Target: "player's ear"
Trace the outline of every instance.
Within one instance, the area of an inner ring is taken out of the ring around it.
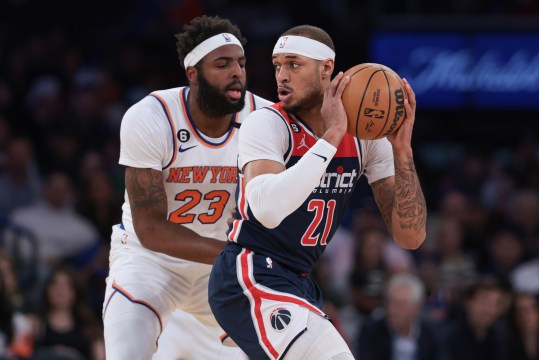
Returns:
[[[333,73],[334,67],[334,60],[330,59],[327,59],[321,62],[322,74],[322,79],[330,78],[332,73]]]
[[[186,72],[186,76],[188,80],[189,84],[190,83],[196,79],[197,75],[197,69],[193,66],[189,66],[191,67],[187,67]]]

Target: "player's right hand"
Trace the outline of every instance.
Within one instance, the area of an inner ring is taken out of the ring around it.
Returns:
[[[342,96],[343,92],[350,80],[350,76],[344,76],[344,74],[341,70],[330,83],[324,94],[323,105],[322,103],[321,113],[326,125],[326,131],[323,137],[326,141],[337,147],[342,139],[347,130],[347,115],[342,100]]]

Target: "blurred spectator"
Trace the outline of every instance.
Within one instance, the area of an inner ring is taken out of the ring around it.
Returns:
[[[7,164],[7,151],[9,140],[10,140],[11,132],[10,126],[7,119],[0,114],[0,175],[3,171]]]
[[[537,297],[531,294],[521,293],[517,293],[514,297],[509,316],[509,332],[511,360],[535,360],[539,359],[539,306]]]
[[[504,296],[503,290],[499,282],[494,277],[485,277],[480,279],[468,289],[463,300],[464,314],[450,325],[448,330],[443,339],[444,355],[446,360],[473,360],[482,359],[497,360],[508,359],[507,348],[507,337],[497,320],[502,316]]]
[[[31,322],[29,318],[25,313],[25,299],[19,285],[15,271],[15,266],[12,260],[7,254],[0,252],[0,359],[26,358],[33,352],[33,342],[31,332]]]
[[[477,275],[474,260],[462,250],[463,237],[461,223],[454,219],[450,218],[446,218],[441,221],[437,230],[437,240],[435,240],[438,244],[441,257],[439,265],[439,287],[446,295],[450,306],[459,304],[462,299],[462,292],[475,281]]]
[[[122,200],[116,197],[110,176],[101,170],[93,172],[81,182],[81,188],[82,192],[77,205],[77,209],[80,214],[93,223],[98,230],[101,240],[107,244],[110,237],[112,226],[121,222],[121,210]]]
[[[355,348],[355,341],[358,339],[357,332],[361,325],[365,320],[381,310],[385,283],[387,276],[387,270],[383,255],[383,250],[388,237],[387,233],[383,230],[377,227],[365,228],[361,233],[357,235],[357,241],[354,260],[354,267],[348,277],[350,290],[349,291],[349,303],[341,309],[341,323],[344,333],[344,337],[348,339],[350,348]]]
[[[486,170],[485,166],[486,162],[483,156],[479,154],[468,154],[461,162],[456,169],[458,173],[457,180],[457,187],[465,194],[472,197],[478,194],[485,178]]]
[[[498,212],[502,212],[515,189],[515,180],[508,172],[500,162],[493,162],[490,167],[489,175],[485,180],[482,186],[481,193],[481,203],[489,210]]]
[[[539,295],[539,276],[536,274],[539,274],[539,257],[534,259],[527,261],[519,265],[512,271],[511,275],[511,283],[515,291],[520,292],[524,292],[531,293],[535,295]]]
[[[468,213],[469,205],[469,200],[467,196],[462,192],[457,190],[451,190],[442,196],[440,204],[439,209],[435,216],[431,216],[428,220],[430,222],[435,222],[439,219],[448,218],[456,219],[459,223],[463,223],[466,219]]]
[[[367,196],[361,199],[361,205],[355,211],[353,215],[352,231],[356,234],[361,234],[365,232],[369,229],[374,228],[386,229],[384,221],[379,209],[376,204],[374,198],[371,196]]]
[[[89,307],[74,269],[69,267],[58,267],[52,271],[43,289],[43,295],[42,310],[37,319],[35,330],[35,352],[30,360],[101,360],[105,358],[104,342],[102,338],[102,329],[98,319],[94,317]]]
[[[44,128],[48,126],[60,116],[63,107],[62,94],[62,85],[59,79],[53,75],[47,74],[37,77],[30,85],[26,97],[26,105],[34,121],[38,124],[40,128]]]
[[[6,279],[5,272],[2,268],[0,272],[0,359],[6,359],[9,353],[9,349],[13,336],[14,331],[13,327],[14,311],[11,296],[10,298],[9,279]],[[4,262],[7,260],[3,255],[0,261]]]
[[[53,173],[47,177],[43,189],[43,198],[34,204],[17,209],[12,215],[12,220],[19,225],[28,229],[36,236],[37,240],[39,258],[43,264],[50,265],[75,256],[84,256],[81,260],[85,260],[84,255],[90,256],[98,243],[98,233],[96,228],[86,219],[75,212],[72,204],[74,195],[71,182],[67,175],[60,173]],[[32,249],[26,249],[27,253]]]
[[[21,288],[16,275],[16,268],[12,258],[7,254],[0,250],[0,275],[2,279],[2,291],[8,304],[10,308],[15,310],[19,310],[26,306],[25,302],[24,295],[21,290]]]
[[[81,159],[77,176],[79,183],[78,182],[81,191],[84,192],[84,190],[81,184],[89,180],[95,172],[105,171],[105,166],[104,161],[102,155],[98,152],[94,150],[90,150],[85,152]]]
[[[327,281],[334,292],[342,298],[348,298],[349,294],[349,286],[348,277],[354,265],[355,238],[352,232],[347,229],[343,226],[340,226],[335,233],[330,243],[327,247],[321,260],[322,264],[326,266],[328,274],[328,278]]]
[[[425,290],[420,278],[408,273],[400,273],[393,276],[387,285],[386,296],[385,314],[381,319],[366,321],[361,328],[358,344],[357,358],[363,360],[435,360],[440,358],[440,346],[433,327],[429,322],[421,317],[422,306],[425,298]]]
[[[105,280],[108,275],[109,263],[110,237],[112,226],[121,222],[121,208],[122,200],[115,195],[110,176],[100,169],[96,169],[81,178],[80,194],[77,206],[77,210],[84,218],[89,220],[96,228],[98,232],[100,241],[99,248],[91,262],[86,268],[85,276],[90,286],[89,292],[91,304],[97,314],[101,312],[102,303],[105,291]]]
[[[523,260],[524,254],[523,245],[518,233],[510,228],[499,227],[495,233],[487,239],[487,244],[489,257],[487,262],[481,272],[492,274],[509,282],[511,271]]]
[[[32,145],[28,139],[23,137],[15,138],[8,142],[7,151],[7,158],[4,172],[0,174],[0,213],[9,214],[17,207],[29,205],[38,199],[40,192],[40,177],[34,157]]]
[[[510,202],[507,211],[507,217],[511,222],[522,234],[526,251],[531,256],[539,256],[539,190],[528,188],[516,192]]]
[[[371,228],[358,235],[359,241],[355,258],[355,265],[350,278],[352,291],[352,303],[359,312],[364,315],[369,315],[382,304],[384,288],[384,285],[387,278],[387,268],[383,255],[383,250],[388,237],[385,231],[378,228]]]

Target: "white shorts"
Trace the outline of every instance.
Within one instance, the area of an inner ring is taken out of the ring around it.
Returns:
[[[107,281],[107,287],[105,296],[104,311],[106,311],[106,304],[110,297],[119,289],[132,299],[146,303],[153,308],[162,321],[164,326],[168,320],[172,311],[180,309],[190,313],[203,323],[213,326],[216,322],[208,305],[208,280],[211,269],[210,265],[202,264],[183,260],[179,260],[174,264],[167,263],[164,267],[158,256],[154,258],[154,254],[135,242],[122,243],[122,237],[127,233],[117,225],[113,229],[110,260],[110,271]]]
[[[223,345],[219,337],[223,334],[223,330],[218,326],[205,326],[190,314],[182,311],[175,311],[158,341],[158,348],[151,360],[244,360],[248,359],[239,347],[231,347]]]

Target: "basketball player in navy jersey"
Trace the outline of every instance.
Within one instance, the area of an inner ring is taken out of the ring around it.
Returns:
[[[397,132],[379,140],[361,140],[346,134],[347,120],[341,97],[350,79],[341,72],[331,81],[335,55],[332,39],[326,32],[316,27],[306,25],[293,28],[282,35],[275,45],[272,56],[280,103],[251,113],[244,122],[240,131],[238,166],[240,170],[237,199],[237,217],[229,230],[227,246],[215,262],[209,284],[209,300],[211,308],[219,323],[231,338],[253,359],[272,359],[345,360],[354,358],[345,342],[323,312],[320,290],[309,275],[338,227],[359,177],[365,174],[393,240],[404,248],[415,249],[425,240],[426,205],[414,165],[411,140],[415,114],[415,96],[409,84],[404,82],[409,101],[405,101],[406,118]]]
[[[245,40],[237,27],[223,18],[202,16],[193,20],[177,38],[178,53],[190,85],[153,92],[129,109],[122,120],[120,163],[126,167],[125,177],[126,191],[121,224],[114,226],[111,241],[110,268],[103,308],[106,357],[111,360],[149,360],[159,346],[155,359],[236,359],[245,355],[238,349],[224,347],[219,339],[222,331],[212,314],[207,301],[207,286],[211,265],[225,245],[228,218],[235,205],[234,196],[237,180],[237,148],[239,123],[252,111],[271,103],[246,91],[245,57],[243,47]],[[190,316],[176,315],[177,322],[169,335],[166,325],[177,308]],[[190,353],[181,353],[180,342],[188,347]]]

